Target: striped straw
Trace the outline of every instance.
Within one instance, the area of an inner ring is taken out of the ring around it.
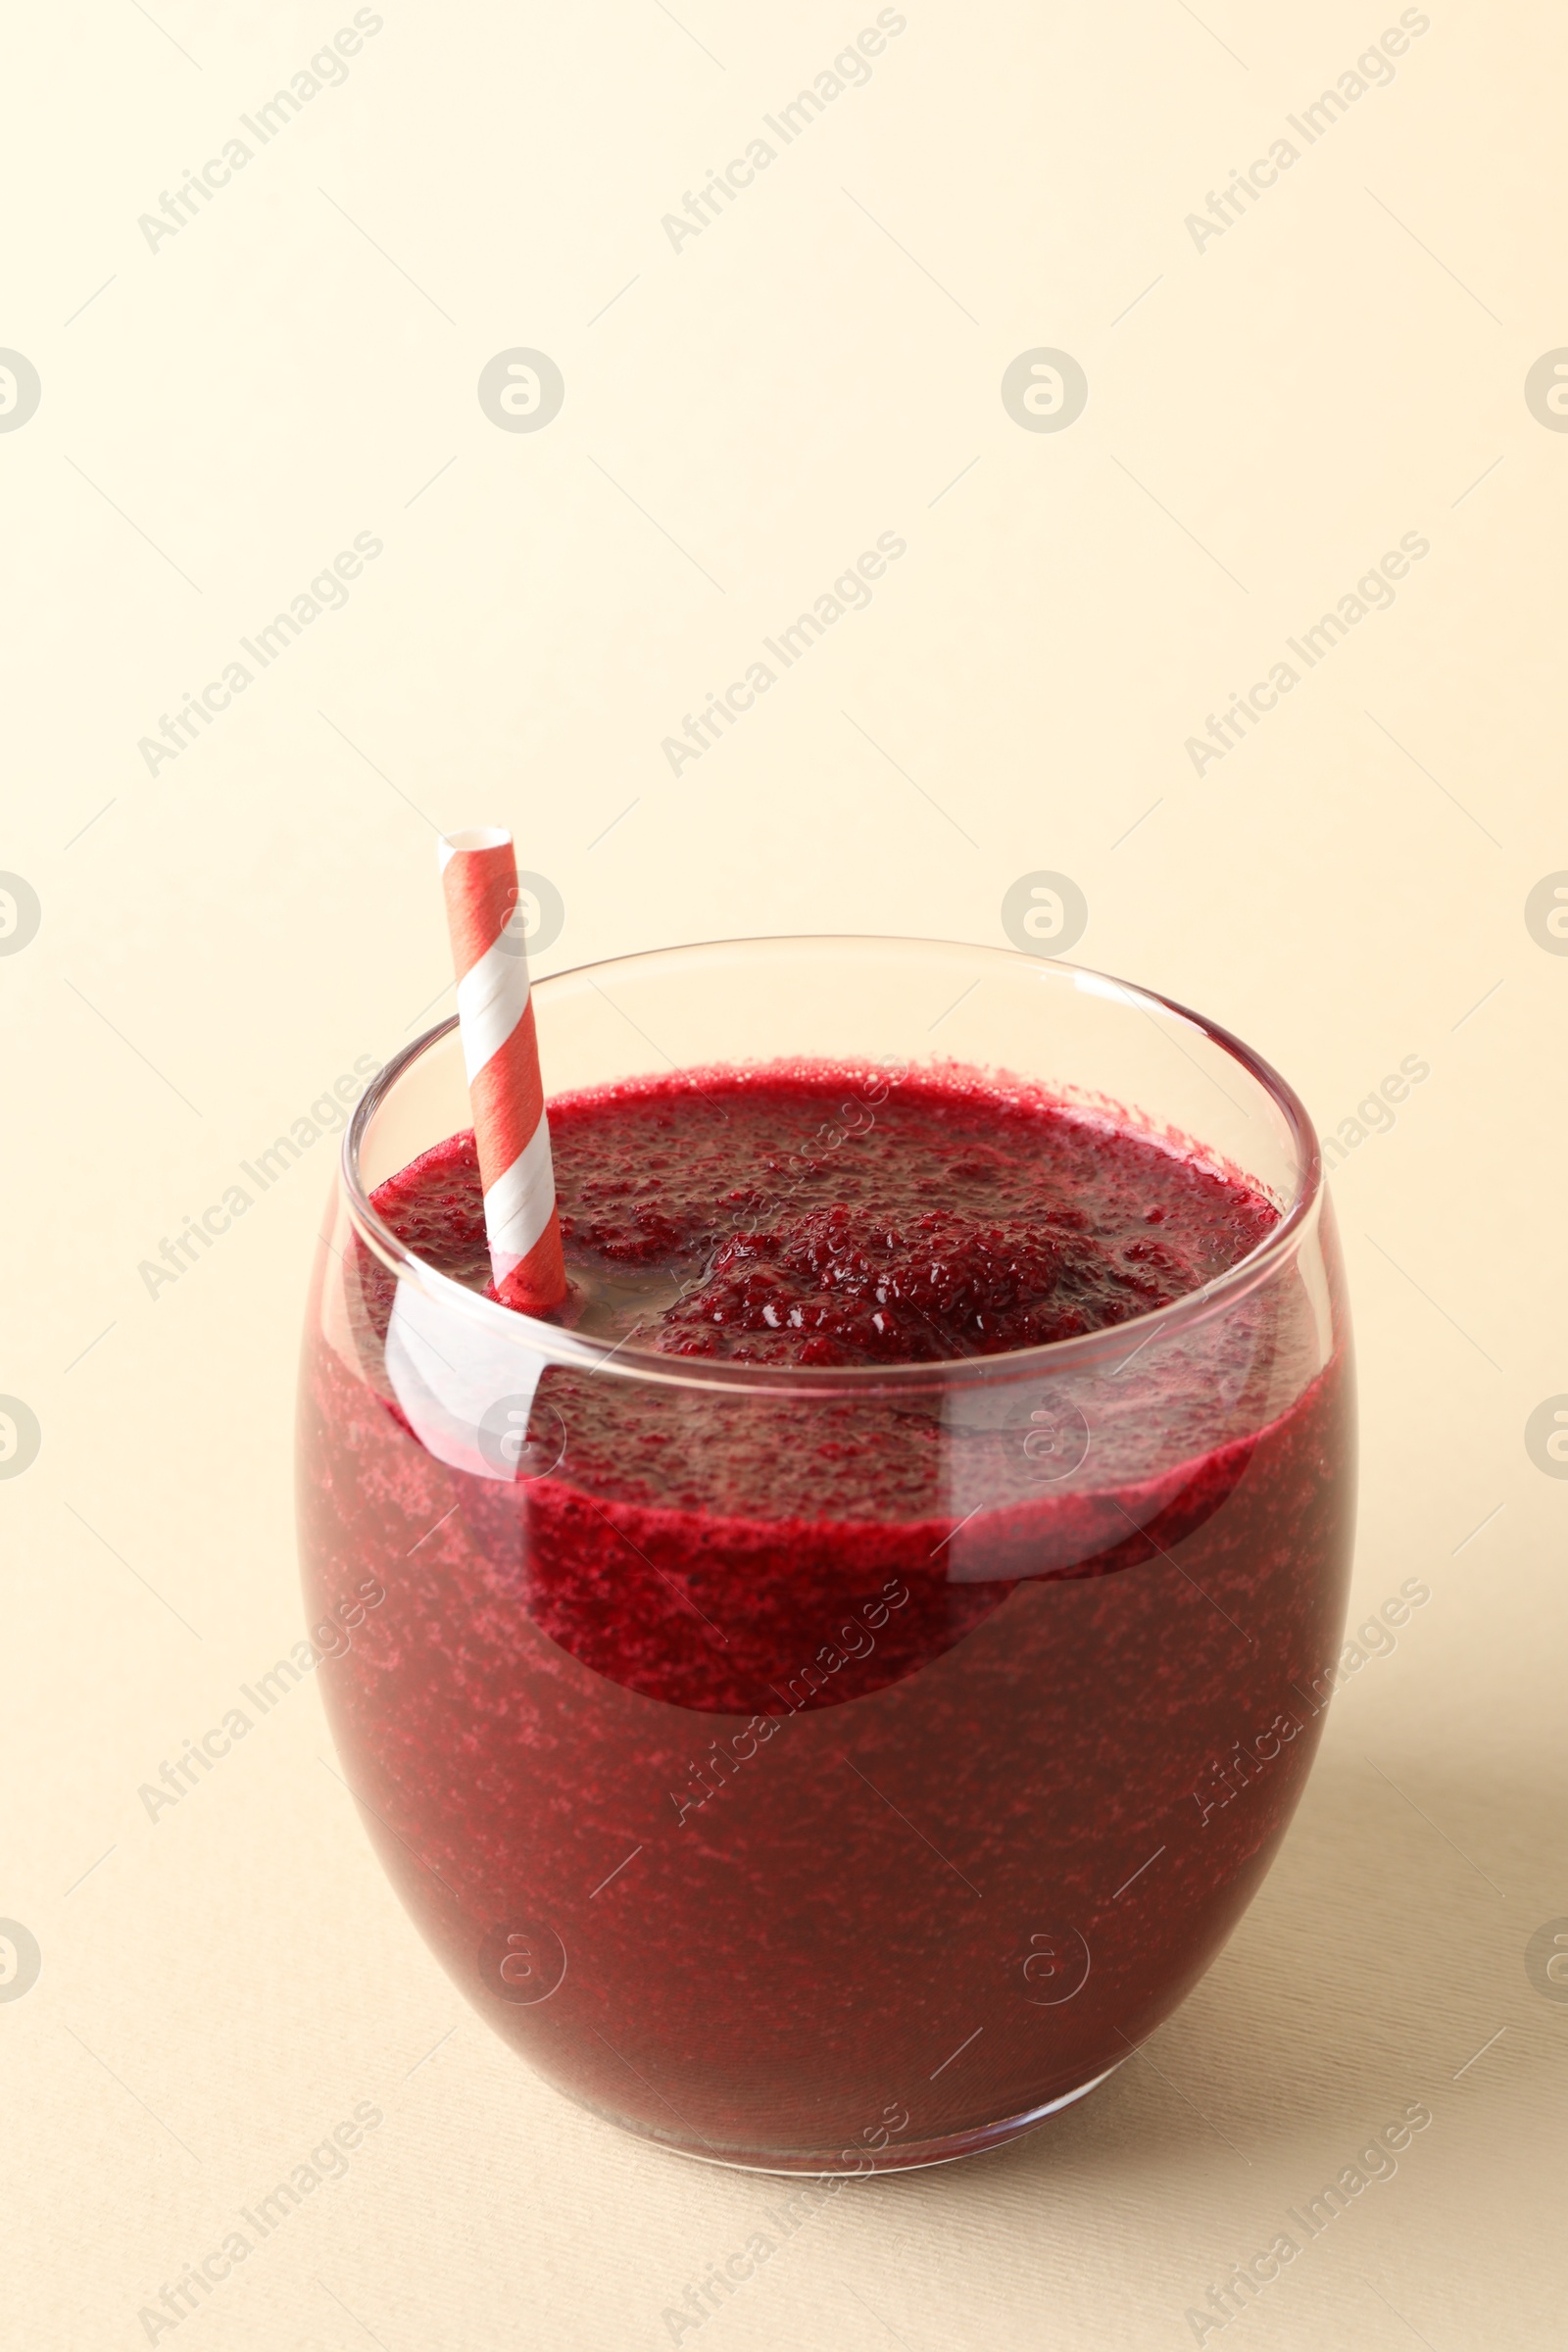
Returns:
[[[467,830],[440,838],[438,853],[458,984],[457,1001],[482,1189],[486,1230],[497,1293],[508,1306],[534,1313],[559,1305],[567,1293],[525,952],[515,916],[518,887],[512,835],[503,829]]]

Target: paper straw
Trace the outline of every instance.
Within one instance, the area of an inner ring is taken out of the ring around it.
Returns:
[[[482,1189],[486,1230],[497,1293],[507,1305],[534,1314],[560,1304],[567,1291],[555,1199],[554,1177],[526,959],[521,935],[514,925],[518,884],[512,835],[501,829],[477,829],[441,837],[439,858],[458,986],[457,1001]]]

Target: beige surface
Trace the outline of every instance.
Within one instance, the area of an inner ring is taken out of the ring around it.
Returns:
[[[1561,297],[1563,19],[1548,8],[1452,6],[1243,220],[1199,251],[1184,219],[1398,18],[1394,6],[1048,8],[907,5],[907,29],[716,223],[673,252],[660,218],[876,17],[874,8],[615,0],[607,8],[407,6],[180,233],[150,250],[137,220],[352,18],[349,7],[61,0],[12,23],[4,342],[39,368],[42,406],[0,445],[7,662],[1,863],[38,892],[42,929],[1,964],[11,1251],[0,1385],[39,1417],[39,1458],[1,1488],[7,1813],[0,1908],[38,1937],[42,1976],[0,2013],[8,2342],[98,2349],[146,2341],[137,2312],[362,2101],[385,2119],[327,2186],[165,2342],[326,2352],[659,2345],[687,2283],[750,2235],[776,2189],[651,2154],[558,2100],[471,2017],[407,1927],[337,1784],[309,1686],[176,1810],[150,1824],[136,1790],[299,1632],[288,1463],[295,1341],[326,1146],[156,1299],[137,1265],[359,1056],[394,1051],[445,980],[429,822],[509,821],[568,910],[543,967],[724,931],[873,929],[1000,941],[1003,892],[1032,868],[1073,875],[1092,910],[1077,956],[1203,1006],[1276,1057],[1329,1130],[1411,1054],[1432,1077],[1336,1174],[1363,1365],[1365,1491],[1353,1623],[1414,1574],[1434,1597],[1346,1690],[1284,1857],[1226,1955],[1148,2051],[1081,2108],[999,2159],[839,2195],[702,2332],[731,2347],[1180,2346],[1207,2290],[1414,2100],[1435,2120],[1223,2336],[1279,2348],[1561,2342],[1564,2006],[1526,1977],[1527,1939],[1568,1907],[1562,1841],[1563,1485],[1526,1456],[1525,1418],[1568,1382],[1560,1214],[1564,961],[1531,940],[1523,902],[1567,858],[1557,703],[1568,443],[1526,410],[1525,370],[1568,336]],[[880,588],[678,780],[660,742],[885,529],[908,543]],[[1198,777],[1183,743],[1408,531],[1431,553],[1243,745]],[[149,771],[137,743],[363,531],[384,553],[180,758]],[[1059,435],[1020,431],[997,393],[1009,360],[1062,346],[1088,370],[1088,412]],[[567,402],[537,435],[498,431],[474,398],[480,367],[514,345],[557,359]]]

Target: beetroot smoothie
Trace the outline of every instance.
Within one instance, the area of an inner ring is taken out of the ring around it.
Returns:
[[[402,1899],[464,1991],[528,2059],[581,2104],[686,2151],[793,2169],[867,2169],[975,2146],[1093,2084],[1173,2008],[1215,1955],[1267,1869],[1300,1790],[1320,1728],[1312,1679],[1337,1649],[1348,1565],[1348,1367],[1306,1285],[1294,1278],[1080,1379],[1011,1380],[1006,1358],[1137,1319],[1212,1285],[1271,1234],[1279,1209],[1242,1177],[1155,1134],[975,1073],[887,1074],[809,1065],[685,1073],[552,1100],[550,1117],[570,1295],[564,1322],[624,1345],[596,1371],[550,1364],[481,1477],[421,1445],[384,1365],[397,1278],[355,1235],[325,1269],[335,1298],[312,1307],[302,1396],[302,1531],[313,1623],[373,1574],[388,1597],[321,1676],[345,1770]],[[472,1139],[455,1135],[376,1192],[379,1217],[423,1263],[478,1291],[489,1279]],[[810,1395],[810,1377],[930,1365],[930,1386],[844,1382]]]

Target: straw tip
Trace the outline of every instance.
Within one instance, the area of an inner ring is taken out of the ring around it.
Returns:
[[[512,845],[511,831],[503,828],[469,828],[439,836],[438,842],[438,862],[443,871],[454,855],[508,848]]]

